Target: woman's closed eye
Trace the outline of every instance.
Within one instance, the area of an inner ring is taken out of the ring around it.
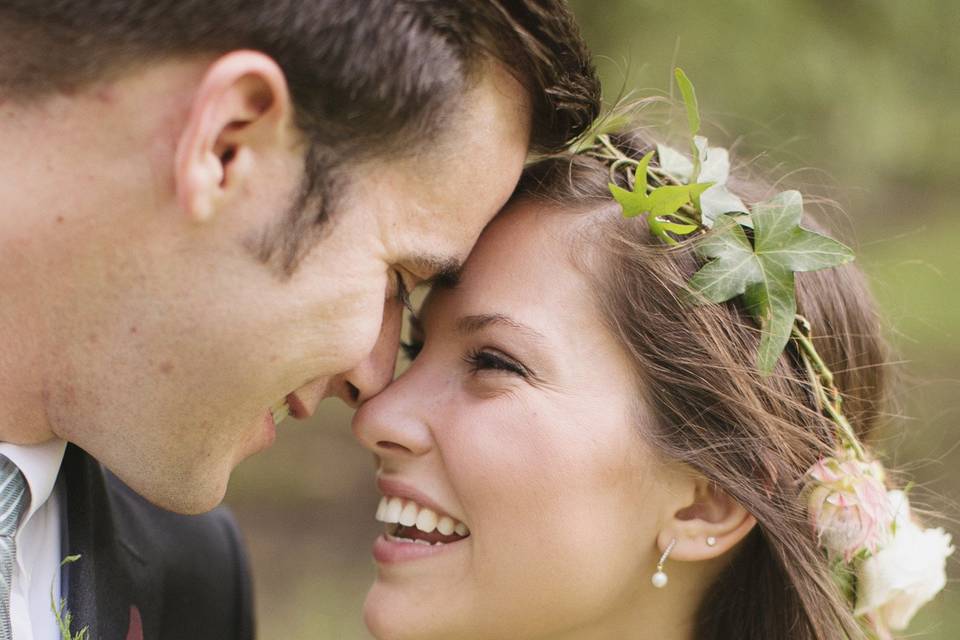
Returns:
[[[477,373],[481,371],[488,371],[501,372],[520,376],[526,378],[531,374],[525,366],[511,357],[490,348],[473,349],[463,356],[463,360],[470,368],[470,373]],[[400,347],[405,357],[410,361],[414,361],[423,349],[423,340],[412,339],[408,341],[401,341]]]
[[[488,348],[474,349],[466,354],[463,359],[471,368],[471,373],[477,373],[481,371],[493,371],[507,373],[517,375],[525,378],[529,376],[529,371],[521,363],[501,352]]]

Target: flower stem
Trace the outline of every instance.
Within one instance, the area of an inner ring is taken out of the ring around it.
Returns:
[[[842,411],[842,397],[834,381],[834,376],[817,351],[810,336],[811,330],[809,320],[797,314],[792,331],[792,337],[797,344],[811,380],[819,407],[838,427],[838,435],[845,446],[852,450],[859,459],[866,461],[868,457],[853,428]]]

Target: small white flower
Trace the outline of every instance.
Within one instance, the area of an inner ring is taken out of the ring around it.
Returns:
[[[728,151],[721,147],[709,147],[705,137],[697,136],[693,139],[700,158],[700,171],[697,181],[716,183],[701,194],[700,199],[702,219],[704,226],[711,227],[715,219],[721,214],[731,212],[748,212],[742,200],[727,190],[726,185],[729,175],[730,164]],[[689,184],[693,177],[694,163],[682,153],[666,145],[656,145],[661,169],[682,184]]]
[[[865,559],[858,570],[857,600],[855,614],[859,616],[870,614],[888,629],[904,630],[919,608],[931,600],[946,584],[945,559],[952,554],[951,536],[941,528],[923,529],[910,518],[909,503],[903,491],[889,491],[888,502],[895,520],[895,531],[884,543],[878,552]]]

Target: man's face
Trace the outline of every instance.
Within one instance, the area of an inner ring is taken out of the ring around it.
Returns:
[[[72,282],[56,290],[60,319],[55,319],[44,401],[52,431],[89,451],[135,490],[164,507],[183,512],[205,511],[221,501],[230,473],[239,461],[271,444],[275,427],[269,408],[288,398],[295,415],[308,416],[322,397],[335,394],[353,402],[377,393],[392,377],[401,315],[398,282],[408,289],[465,259],[481,230],[509,196],[523,167],[529,136],[529,109],[525,90],[500,66],[491,66],[466,94],[447,131],[419,155],[379,159],[348,167],[322,236],[288,279],[256,259],[250,247],[265,233],[264,211],[275,212],[271,225],[282,219],[302,176],[303,149],[293,146],[238,157],[237,162],[256,161],[256,170],[236,205],[202,226],[144,214],[164,181],[155,179],[138,193],[137,214],[106,213],[94,231],[86,227],[87,240],[64,245]],[[146,152],[164,158],[163,142]],[[121,210],[130,194],[113,195]],[[111,176],[109,165],[97,173]]]

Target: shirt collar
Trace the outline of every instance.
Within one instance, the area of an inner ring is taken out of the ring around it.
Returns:
[[[66,449],[66,441],[55,438],[42,443],[31,445],[19,445],[10,443],[0,442],[0,454],[5,456],[18,467],[25,478],[30,489],[31,495],[30,507],[20,523],[25,523],[38,510],[46,503],[52,493]]]

